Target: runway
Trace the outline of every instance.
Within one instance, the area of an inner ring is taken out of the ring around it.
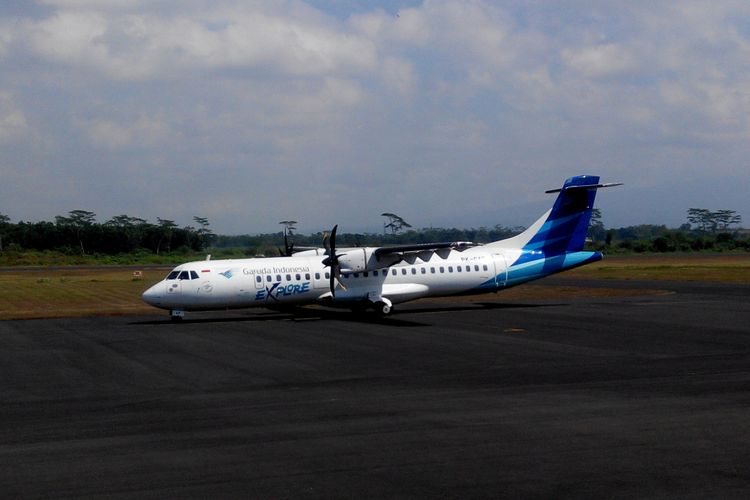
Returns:
[[[358,317],[342,311],[313,310],[299,317],[264,310],[192,314],[183,324],[172,324],[163,313],[149,316],[15,321],[0,322],[0,480],[4,497],[291,498],[645,498],[748,498],[750,485],[750,287],[743,285],[607,281],[604,286],[625,289],[660,289],[660,293],[628,296],[504,301],[501,294],[456,301],[427,301],[401,305],[390,318]],[[538,282],[550,286],[603,286],[599,283],[555,278]]]

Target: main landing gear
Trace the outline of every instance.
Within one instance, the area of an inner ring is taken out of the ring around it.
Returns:
[[[182,321],[184,318],[184,311],[180,310],[171,310],[170,313],[170,317],[171,321],[176,322]]]
[[[391,314],[393,309],[390,301],[387,302],[383,301],[375,303],[375,311],[379,314],[383,316],[387,316]]]

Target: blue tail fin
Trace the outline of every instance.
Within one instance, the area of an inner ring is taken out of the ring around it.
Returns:
[[[548,193],[560,192],[545,222],[535,235],[527,242],[523,249],[529,251],[542,251],[546,257],[581,251],[584,245],[590,221],[597,188],[602,187],[599,183],[600,177],[583,175],[567,179],[561,189],[548,191]]]
[[[620,183],[600,184],[598,176],[581,175],[567,179],[562,188],[546,192],[559,194],[552,208],[522,233],[511,238],[491,243],[484,246],[493,248],[505,257],[508,266],[492,281],[479,288],[511,286],[600,260],[603,254],[597,252],[583,251],[596,193],[598,188],[620,185]]]

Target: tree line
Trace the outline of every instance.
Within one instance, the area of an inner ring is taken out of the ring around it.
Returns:
[[[507,238],[516,234],[525,228],[519,227],[507,227],[499,225],[490,228],[486,227],[464,229],[452,228],[426,228],[401,232],[369,233],[338,233],[337,238],[337,246],[342,247],[369,246],[382,246],[404,244],[463,241],[486,242]],[[282,254],[284,233],[278,232],[253,235],[217,235],[213,243],[214,248],[223,249],[243,249],[249,254],[276,255]],[[317,232],[309,235],[305,235],[297,233],[293,235],[295,248],[306,247],[323,247],[324,232]]]
[[[118,215],[102,223],[97,222],[95,213],[83,210],[73,210],[66,215],[55,217],[54,221],[12,223],[6,215],[0,214],[0,251],[19,250],[57,251],[70,255],[88,255],[97,254],[112,255],[145,252],[161,256],[172,252],[197,253],[210,249],[219,256],[278,255],[284,253],[284,234],[292,235],[295,247],[322,247],[324,234],[319,232],[308,235],[295,234],[297,221],[281,221],[285,231],[253,235],[214,235],[206,218],[195,216],[191,225],[181,227],[172,220],[159,218],[153,223],[141,218],[124,215]],[[613,253],[646,252],[672,252],[741,250],[750,251],[750,240],[746,232],[737,230],[742,218],[733,210],[712,210],[691,208],[687,211],[687,222],[678,228],[647,224],[614,229],[605,227],[599,210],[595,208],[589,232],[588,247]],[[522,231],[524,227],[508,227],[501,225],[468,229],[450,228],[432,228],[414,229],[401,218],[390,213],[383,213],[388,219],[383,233],[340,233],[337,238],[338,246],[376,246],[453,241],[469,241],[485,243],[511,237]]]
[[[10,250],[33,250],[44,251],[51,250],[80,255],[101,254],[111,255],[144,251],[156,254],[168,253],[178,249],[190,252],[199,252],[211,245],[214,235],[206,218],[197,216],[193,217],[194,225],[181,227],[172,220],[159,218],[155,224],[141,218],[124,215],[115,216],[103,223],[96,222],[96,213],[83,210],[74,210],[65,215],[56,216],[54,222],[49,221],[12,223],[7,215],[0,214],[0,252]]]
[[[741,216],[732,210],[721,210],[713,211],[702,208],[689,208],[687,212],[687,222],[676,228],[670,228],[664,225],[645,224],[612,229],[605,228],[601,221],[601,213],[595,208],[589,232],[590,246],[595,249],[606,251],[610,253],[677,252],[718,251],[750,251],[750,235],[738,227],[742,221]]]

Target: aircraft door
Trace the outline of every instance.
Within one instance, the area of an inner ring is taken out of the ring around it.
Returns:
[[[498,287],[504,287],[507,282],[507,262],[503,254],[497,253],[499,254],[493,254],[492,258],[495,269],[495,285]]]

